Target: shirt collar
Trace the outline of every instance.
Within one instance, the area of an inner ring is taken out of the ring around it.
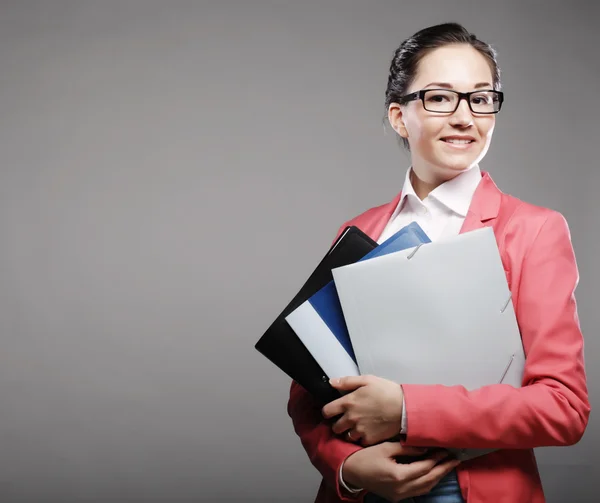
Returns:
[[[440,185],[429,194],[426,199],[435,199],[452,211],[463,217],[466,217],[472,198],[481,179],[481,172],[479,166],[476,164],[468,170],[461,173],[452,179]],[[406,172],[404,183],[401,193],[401,197],[394,215],[398,214],[406,198],[410,197],[416,200],[420,200],[415,192],[410,179],[411,167]]]

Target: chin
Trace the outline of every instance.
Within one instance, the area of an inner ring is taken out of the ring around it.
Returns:
[[[436,163],[436,171],[441,175],[445,177],[452,177],[457,175],[471,168],[476,162],[475,160],[458,160],[458,159],[454,162],[448,162],[447,160],[444,162]]]
[[[484,152],[483,146],[479,141],[467,149],[462,150],[449,149],[447,146],[436,143],[435,148],[431,149],[432,157],[431,161],[433,165],[439,167],[440,171],[456,174],[469,169],[478,162]]]
[[[438,160],[437,166],[438,166],[444,171],[457,172],[461,172],[467,170],[477,163],[480,157],[479,155],[473,155],[473,153],[469,153],[469,155],[462,155],[444,156]]]

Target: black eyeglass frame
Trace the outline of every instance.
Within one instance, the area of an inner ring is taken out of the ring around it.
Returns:
[[[501,109],[504,99],[504,92],[491,89],[485,89],[468,92],[461,92],[449,89],[439,89],[429,88],[417,91],[401,97],[399,101],[401,105],[419,99],[422,101],[424,109],[433,113],[439,113],[450,114],[455,112],[458,108],[462,99],[466,100],[472,113],[482,115],[497,114]],[[426,92],[437,91],[451,92],[458,95],[459,98],[453,111],[442,111],[430,110],[426,107],[424,99]],[[478,94],[483,92],[494,92],[498,97],[498,110],[487,112],[474,111],[469,97],[474,94]]]

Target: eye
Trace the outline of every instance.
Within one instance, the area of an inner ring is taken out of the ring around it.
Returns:
[[[446,102],[451,100],[451,97],[446,93],[427,93],[426,97],[428,102],[437,103],[441,103]]]
[[[471,102],[476,105],[481,105],[490,104],[494,102],[495,101],[495,97],[490,93],[480,93],[471,96]]]

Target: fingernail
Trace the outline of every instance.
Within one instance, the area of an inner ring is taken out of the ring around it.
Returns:
[[[330,379],[330,384],[335,385],[339,384],[339,378],[332,378],[334,379]]]

